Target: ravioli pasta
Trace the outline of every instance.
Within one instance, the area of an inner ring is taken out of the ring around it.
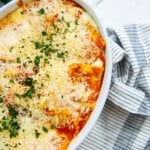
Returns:
[[[73,139],[77,136],[86,123],[95,106],[101,87],[105,67],[105,42],[100,34],[96,25],[92,18],[87,12],[74,2],[69,0],[36,0],[24,4],[20,1],[18,4],[19,8],[2,19],[0,21],[0,150],[65,150]]]

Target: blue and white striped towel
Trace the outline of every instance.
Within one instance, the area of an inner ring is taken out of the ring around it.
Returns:
[[[129,25],[124,27],[120,27],[116,29],[108,29],[108,34],[110,38],[111,48],[113,56],[113,69],[112,82],[109,93],[108,99],[103,111],[99,118],[97,122],[87,137],[79,147],[78,150],[150,150],[150,25]]]

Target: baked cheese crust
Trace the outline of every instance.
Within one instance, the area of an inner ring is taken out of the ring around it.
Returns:
[[[104,72],[105,58],[104,54],[105,50],[105,42],[100,34],[96,25],[92,18],[87,12],[74,2],[69,0],[38,0],[23,4],[20,0],[19,4],[19,8],[2,19],[0,21],[0,150],[66,150],[69,144],[77,135],[84,126],[95,106],[101,87]]]

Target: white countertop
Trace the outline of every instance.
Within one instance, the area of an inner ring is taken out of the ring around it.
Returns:
[[[150,0],[102,0],[102,2],[98,5],[100,14],[106,26],[110,26],[123,25],[127,24],[144,23],[142,24],[149,23],[150,25]]]
[[[97,0],[95,1],[100,1],[102,2],[98,5],[99,11],[99,12],[104,22],[107,27],[110,26],[108,27],[119,25],[131,24],[140,23],[149,23],[150,25],[150,0]],[[1,6],[1,2],[0,4]]]

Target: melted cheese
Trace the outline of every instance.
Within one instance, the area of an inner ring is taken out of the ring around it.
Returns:
[[[91,17],[83,9],[73,2],[68,0],[42,0],[40,1],[34,1],[21,5],[18,9],[11,13],[0,21],[0,107],[0,149],[12,150],[16,149],[20,150],[65,150],[71,141],[78,134],[85,124],[95,106],[101,85],[104,71],[104,63],[105,58],[104,54],[105,46],[105,42],[100,34],[96,25]]]

